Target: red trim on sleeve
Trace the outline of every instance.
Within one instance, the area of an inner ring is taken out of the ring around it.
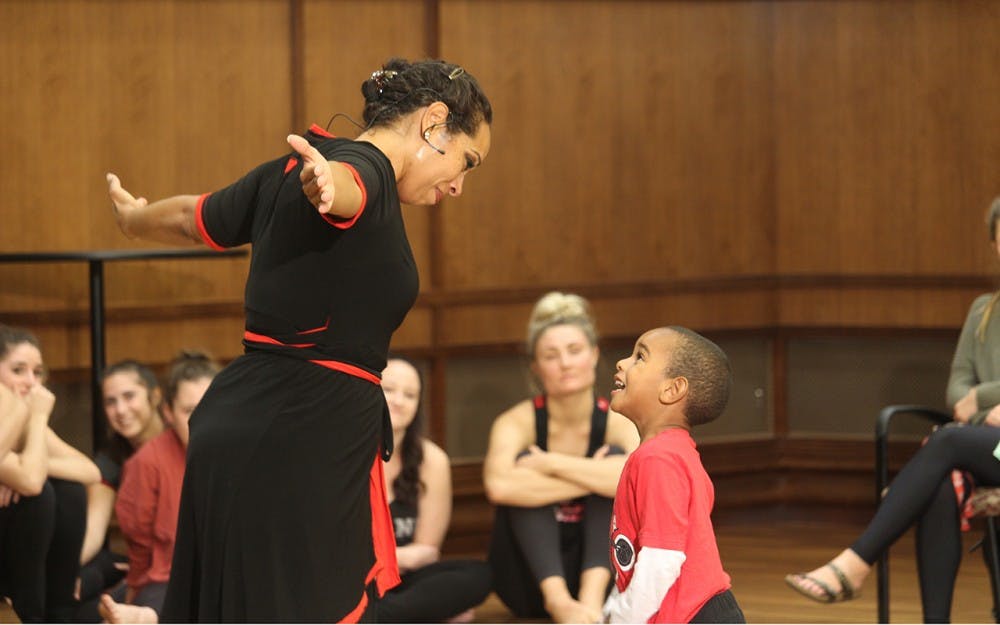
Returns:
[[[298,159],[291,157],[287,162],[284,171],[285,174],[289,173],[298,163]]]
[[[314,123],[309,127],[309,132],[325,138],[335,138],[335,136],[323,128]]]
[[[327,214],[321,216],[329,223],[335,227],[341,229],[347,229],[354,225],[363,213],[366,207],[367,193],[365,185],[356,169],[352,165],[345,163],[340,163],[350,171],[357,184],[361,194],[361,204],[356,214],[348,220],[340,220]]]
[[[226,248],[214,241],[207,231],[204,223],[202,214],[204,203],[211,193],[205,193],[198,198],[195,210],[195,219],[197,228],[204,242],[211,248],[217,251],[224,251]]]

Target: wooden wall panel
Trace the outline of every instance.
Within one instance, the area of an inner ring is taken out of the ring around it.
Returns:
[[[0,158],[0,186],[6,191],[0,205],[6,222],[0,230],[0,248],[3,252],[148,247],[156,246],[126,240],[118,231],[110,212],[103,173],[117,171],[129,189],[153,199],[176,193],[197,193],[220,188],[281,149],[289,126],[289,57],[287,5],[269,0],[246,2],[17,2],[0,4],[0,72],[3,93],[17,95],[0,100],[0,141],[9,147]],[[111,307],[142,302],[154,308],[168,298],[173,302],[240,301],[246,260],[129,263],[108,271],[108,303]],[[86,269],[49,264],[0,266],[0,311],[86,309]]]
[[[449,289],[463,289],[655,280],[672,277],[769,272],[773,264],[770,84],[770,6],[758,3],[530,1],[511,0],[491,2],[445,0],[441,2],[441,55],[462,63],[481,80],[495,107],[492,152],[482,171],[468,178],[465,197],[442,206],[443,285]]]
[[[390,57],[396,56],[412,60],[430,57],[428,30],[431,26],[428,22],[427,3],[410,0],[358,0],[333,2],[314,0],[305,0],[303,15],[303,53],[301,69],[303,80],[305,119],[300,121],[300,127],[315,123],[325,127],[334,115],[342,113],[362,125],[363,98],[360,91],[361,84]],[[431,283],[430,238],[429,228],[431,208],[408,206],[403,209],[408,233],[421,276],[422,290]],[[338,117],[328,128],[338,136],[356,136],[361,130],[344,117]]]
[[[994,261],[984,242],[981,215],[998,188],[995,165],[1000,159],[1000,77],[996,72],[1000,5],[980,0],[857,1],[457,0],[221,0],[205,3],[170,1],[56,0],[0,3],[0,141],[7,147],[0,156],[0,252],[141,247],[122,238],[109,215],[103,173],[115,169],[130,188],[151,197],[216,189],[264,159],[286,151],[285,135],[340,112],[359,117],[361,81],[389,56],[439,56],[463,64],[480,79],[496,106],[493,153],[467,181],[467,194],[435,208],[407,207],[405,214],[422,279],[421,298],[392,345],[428,357],[437,397],[444,396],[443,373],[449,355],[485,355],[520,344],[530,304],[549,287],[581,292],[593,301],[603,336],[625,339],[668,320],[709,332],[858,329],[957,329],[973,296],[991,287]],[[109,355],[163,359],[193,336],[225,359],[238,353],[246,259],[114,263],[108,266]],[[14,319],[40,331],[54,367],[88,367],[86,269],[82,264],[0,265],[0,321]],[[352,124],[338,118],[330,130],[352,136]]]
[[[153,198],[175,193],[211,190],[232,180],[281,146],[289,120],[289,70],[287,8],[281,3],[262,0],[247,2],[98,2],[2,3],[4,92],[17,95],[0,103],[3,124],[0,136],[8,146],[0,172],[5,190],[4,202],[17,215],[0,236],[1,249],[73,249],[124,245],[109,213],[103,174],[109,169],[117,172],[139,192]],[[47,227],[38,227],[39,216],[52,216],[43,222]],[[56,168],[45,173],[43,165]]]
[[[990,200],[1000,192],[995,168],[1000,156],[1000,136],[991,130],[1000,127],[1000,77],[994,69],[1000,54],[1000,6],[993,2],[924,0],[912,2],[775,2],[774,58],[776,134],[777,272],[886,273],[942,274],[952,272],[980,272],[991,266],[981,219]]]
[[[604,298],[597,294],[588,297],[602,337],[634,340],[645,330],[664,325],[684,325],[706,331],[739,328],[771,326],[774,318],[773,295],[765,290],[727,293],[698,293],[633,295],[625,298]],[[442,348],[490,344],[521,344],[524,340],[525,327],[534,301],[495,302],[487,299],[479,303],[449,306],[441,311],[442,329],[439,339]],[[729,314],[735,310],[739,310],[740,316]]]
[[[847,285],[835,288],[788,289],[780,293],[777,307],[781,312],[777,325],[793,327],[828,326],[895,328],[961,328],[969,307],[976,296],[988,290],[984,288],[952,288],[944,284],[935,288],[900,287],[888,281],[882,284],[865,287]]]

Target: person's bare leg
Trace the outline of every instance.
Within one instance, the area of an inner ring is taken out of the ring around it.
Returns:
[[[853,588],[855,593],[858,592],[870,572],[872,567],[851,549],[846,549],[829,562],[839,568]],[[836,593],[843,589],[841,582],[833,569],[826,564],[805,574],[793,576],[798,587],[819,599],[825,595],[825,591],[808,577],[814,579],[825,584]]]
[[[594,623],[599,621],[602,615],[600,609],[596,610],[572,597],[569,591],[564,578],[557,576],[551,576],[541,581],[540,587],[544,600],[545,609],[556,623]]]
[[[611,573],[609,569],[604,567],[593,567],[583,571],[581,575],[580,582],[579,601],[590,608],[597,611],[598,614],[602,613],[607,591],[611,578]]]
[[[98,605],[98,611],[105,623],[123,623],[158,624],[158,615],[156,611],[149,607],[116,602],[110,595],[103,594]]]

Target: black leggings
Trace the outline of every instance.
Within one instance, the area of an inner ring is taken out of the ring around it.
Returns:
[[[18,502],[0,510],[0,585],[2,593],[10,597],[17,616],[24,623],[47,622],[72,622],[75,616],[76,604],[73,594],[79,568],[79,556],[83,542],[86,520],[86,492],[82,484],[50,478],[45,484],[40,494],[33,497],[22,497]]]
[[[387,592],[383,598],[376,602],[376,622],[389,623],[440,623],[482,603],[491,590],[491,577],[489,567],[485,562],[470,560],[447,560],[437,562],[403,574],[401,584]]]
[[[871,564],[913,524],[917,524],[916,541],[921,593],[925,622],[949,622],[954,585],[962,554],[962,548],[959,509],[950,477],[953,468],[971,473],[977,484],[985,486],[1000,485],[1000,461],[992,454],[1000,442],[1000,428],[985,426],[941,427],[931,435],[927,442],[903,468],[893,482],[870,524],[851,548],[866,562]]]
[[[584,516],[579,523],[559,523],[556,519],[551,504],[539,508],[497,507],[490,550],[490,563],[493,570],[494,589],[507,607],[519,617],[547,617],[539,584],[542,580],[552,576],[563,577],[571,594],[577,597],[581,573],[591,568],[602,567],[610,571],[609,548],[609,528],[613,500],[595,495],[586,497]]]

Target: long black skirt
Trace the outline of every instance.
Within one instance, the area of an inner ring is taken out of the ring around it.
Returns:
[[[385,400],[379,385],[305,361],[256,351],[235,360],[217,376],[191,418],[191,433],[170,582],[161,619],[165,622],[333,622],[357,616],[377,561],[372,526],[372,492],[372,469],[381,438]]]

